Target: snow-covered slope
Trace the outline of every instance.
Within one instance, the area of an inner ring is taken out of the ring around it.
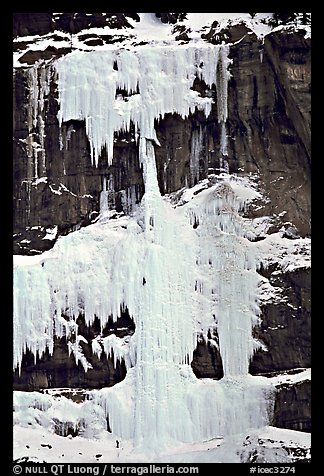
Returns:
[[[270,463],[290,463],[310,460],[311,437],[309,433],[283,429],[267,426],[258,430],[248,429],[241,433],[225,437],[208,438],[194,443],[177,443],[160,450],[158,454],[135,451],[131,441],[118,438],[118,445],[115,435],[106,432],[106,420],[102,409],[89,400],[91,392],[83,392],[84,402],[75,403],[62,395],[69,395],[73,399],[73,391],[66,389],[56,389],[43,394],[37,393],[15,392],[14,433],[14,460],[56,463],[106,463],[149,462],[164,463],[238,463],[247,462]],[[299,374],[299,379],[304,378],[310,373],[306,370]]]
[[[162,23],[155,13],[139,13],[140,22],[128,18],[129,27],[118,30],[110,26],[85,29],[71,36],[58,30],[43,36],[38,35],[19,37],[13,40],[18,45],[14,57],[14,67],[24,66],[24,56],[27,51],[40,51],[49,48],[54,48],[58,49],[71,48],[84,51],[105,50],[114,49],[117,43],[120,48],[132,49],[138,45],[148,44],[153,45],[166,45],[171,46],[180,43],[176,39],[179,34],[179,27],[187,33],[188,41],[194,44],[203,42],[201,35],[208,33],[213,23],[217,22],[214,32],[218,32],[226,27],[240,24],[244,25],[262,39],[272,31],[279,31],[283,29],[290,31],[296,31],[303,30],[306,36],[310,38],[311,32],[310,24],[304,25],[299,17],[293,22],[286,25],[280,25],[275,28],[271,25],[272,13],[256,13],[253,17],[248,13],[187,13],[185,19],[175,25],[167,23]],[[106,40],[97,45],[87,44],[89,40],[97,38],[101,37]],[[24,47],[20,49],[19,44],[23,38]]]

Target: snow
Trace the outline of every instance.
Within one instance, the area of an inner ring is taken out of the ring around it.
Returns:
[[[43,183],[47,183],[48,177],[44,176],[43,177],[39,177],[32,182],[32,185],[37,186],[39,185],[37,184]]]
[[[65,437],[69,429],[76,431],[84,420],[83,407],[87,407],[86,403],[80,404],[73,402],[72,400],[62,396],[55,397],[37,392],[24,392],[16,391],[14,394],[14,422],[18,425],[24,428],[36,428],[34,429],[44,428],[50,433],[55,432]]]
[[[298,32],[303,32],[305,39],[310,39],[311,37],[311,26],[310,24],[304,25],[301,23],[294,24],[296,25],[290,24],[284,25],[280,25],[272,29],[272,32],[277,32],[284,31],[285,33],[292,34]]]
[[[59,227],[55,226],[52,228],[47,228],[46,230],[46,234],[43,239],[52,240],[50,241],[55,240],[58,232],[58,228]]]
[[[269,216],[261,216],[263,217],[259,217],[252,219],[251,224],[251,228],[255,234],[256,237],[263,237],[265,238],[268,233],[269,230],[273,224],[273,217]]]
[[[170,24],[163,24],[160,19],[156,17],[155,13],[139,13],[140,18],[140,22],[136,22],[136,21],[128,17],[127,21],[133,26],[134,30],[131,30],[131,34],[136,36],[137,40],[144,41],[154,42],[158,42],[167,41],[171,39],[171,30],[172,28]]]
[[[81,335],[77,335],[76,338],[75,342],[68,342],[68,347],[69,355],[73,354],[75,361],[76,365],[80,362],[85,372],[87,372],[87,370],[92,369],[92,365],[90,364],[84,355],[80,342],[88,343],[87,342],[87,340]]]
[[[44,254],[36,256],[14,255],[13,257],[13,261],[14,267],[17,266],[28,266],[28,265],[32,266],[36,264],[40,264],[42,263],[44,258]]]
[[[272,303],[277,304],[287,302],[287,297],[283,296],[283,292],[281,288],[277,286],[273,286],[268,279],[264,277],[260,277],[258,289],[258,293],[259,303],[264,305],[265,304]]]
[[[311,238],[303,238],[293,239],[283,238],[281,231],[267,236],[265,239],[256,244],[257,252],[260,258],[262,265],[266,268],[272,265],[276,265],[280,268],[278,272],[293,272],[299,269],[309,269],[311,265]]]
[[[58,190],[54,189],[52,185],[50,183],[49,187],[52,192],[53,193],[57,195],[62,195],[62,194],[61,190],[60,192],[61,188],[60,186]]]
[[[291,463],[295,460],[288,454],[287,450],[304,449],[309,459],[310,455],[311,438],[309,433],[266,426],[257,432],[251,432],[232,437],[214,439],[194,444],[179,444],[164,451],[159,455],[148,456],[134,451],[130,441],[119,441],[120,447],[116,448],[116,437],[106,432],[99,433],[97,438],[87,438],[79,436],[68,438],[52,433],[41,427],[28,427],[15,426],[13,435],[14,439],[14,460],[26,457],[31,461],[54,463],[142,463],[232,463],[251,462],[247,459],[249,454],[266,452],[267,459],[263,462],[278,463]]]
[[[264,429],[264,431],[260,432],[260,437],[266,439],[270,439],[282,441],[287,445],[296,445],[301,446],[310,447],[311,443],[311,437],[310,433],[280,428],[273,427],[269,426]]]
[[[288,385],[293,385],[306,381],[311,381],[311,369],[309,368],[307,369],[299,369],[302,370],[297,373],[291,374],[289,373],[285,374],[281,374],[275,377],[270,378],[272,382],[275,386]]]
[[[62,192],[68,193],[75,197],[82,198],[92,198],[94,197],[90,194],[77,195],[66,187],[63,183],[59,183],[58,189],[55,189],[52,185],[57,186],[54,184],[49,184],[49,188],[51,191],[53,193],[57,195],[61,195],[64,193]],[[47,184],[47,179],[46,182]]]
[[[270,13],[257,13],[253,20],[249,13],[187,13],[187,19],[182,22],[189,27],[195,32],[198,32],[194,35],[188,35],[194,37],[199,37],[198,33],[202,31],[206,33],[214,21],[216,21],[220,24],[217,28],[219,31],[229,23],[234,24],[243,22],[255,32],[258,37],[262,37],[271,31],[270,27],[260,20],[268,19],[273,15]]]
[[[221,173],[219,175],[209,173],[208,178],[201,180],[196,184],[189,188],[184,188],[165,197],[167,199],[176,206],[181,206],[193,200],[200,207],[206,197],[210,192],[210,188],[214,186],[213,190],[215,190],[222,184],[227,183],[230,188],[238,199],[238,206],[240,211],[244,211],[246,206],[259,198],[263,198],[260,192],[256,190],[255,178],[252,174],[241,175],[235,174]],[[248,219],[244,219],[245,224],[249,223]],[[253,228],[256,227],[254,220],[253,222]],[[269,217],[264,217],[261,219],[266,219]]]

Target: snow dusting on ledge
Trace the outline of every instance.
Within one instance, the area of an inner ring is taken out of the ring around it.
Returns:
[[[276,386],[289,385],[294,385],[303,382],[311,381],[311,370],[312,369],[309,368],[305,369],[296,369],[296,373],[292,374],[287,372],[288,373],[283,373],[271,378],[272,383]]]

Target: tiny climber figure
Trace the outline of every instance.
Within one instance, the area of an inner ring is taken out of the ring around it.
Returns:
[[[116,440],[116,448],[119,448],[119,442],[120,441]]]

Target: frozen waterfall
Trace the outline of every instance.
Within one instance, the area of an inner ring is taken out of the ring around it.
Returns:
[[[177,113],[185,119],[198,108],[208,117],[214,101],[212,97],[203,97],[191,87],[197,76],[209,87],[216,86],[221,155],[227,156],[226,122],[227,118],[228,46],[205,44],[198,46],[154,47],[145,45],[138,49],[83,52],[76,51],[56,61],[60,105],[59,122],[84,119],[93,161],[96,166],[103,147],[107,147],[109,164],[113,157],[114,133],[135,126],[140,162],[142,166],[145,190],[141,204],[132,215],[98,222],[60,238],[51,250],[36,257],[15,257],[15,302],[14,311],[15,367],[20,367],[23,353],[29,348],[35,355],[53,351],[53,336],[67,335],[78,346],[76,319],[81,312],[89,326],[97,316],[103,330],[110,317],[115,321],[126,307],[135,324],[135,333],[127,339],[110,336],[92,340],[93,353],[125,360],[127,371],[125,380],[111,388],[94,391],[91,403],[104,407],[112,432],[121,439],[132,439],[138,449],[157,451],[174,441],[191,442],[236,433],[267,424],[266,379],[249,376],[249,361],[256,346],[251,332],[258,319],[256,257],[240,214],[248,200],[230,174],[220,174],[200,192],[194,193],[180,206],[175,206],[159,193],[154,149],[158,144],[154,123],[168,113]],[[206,336],[209,330],[217,329],[220,353],[224,369],[224,378],[219,381],[196,378],[190,366],[199,336]],[[112,188],[105,177],[100,197],[101,217],[109,212],[108,196]],[[193,181],[199,180],[199,151],[194,150],[190,166]],[[201,140],[199,131],[194,141],[195,147]]]
[[[209,97],[203,97],[191,87],[196,76],[204,81],[208,87],[216,85],[218,101],[218,119],[222,129],[221,142],[222,152],[226,154],[227,85],[229,74],[227,67],[229,62],[227,45],[215,46],[207,44],[198,46],[187,45],[176,48],[144,46],[133,51],[123,50],[115,50],[84,52],[74,52],[59,59],[56,64],[59,80],[58,84],[60,99],[59,123],[73,119],[85,120],[94,163],[98,164],[98,158],[103,146],[107,147],[109,161],[111,162],[113,155],[114,132],[129,130],[131,123],[135,124],[138,136],[157,141],[153,122],[168,113],[177,113],[185,119],[196,107],[208,116],[211,110],[213,99]],[[119,91],[126,91],[126,99]]]

